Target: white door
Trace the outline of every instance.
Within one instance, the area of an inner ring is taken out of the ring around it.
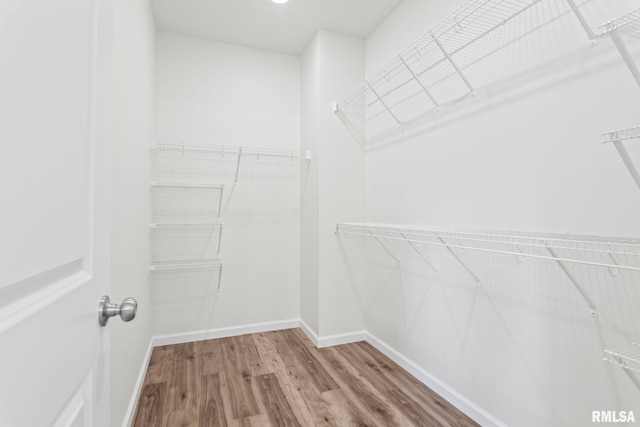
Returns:
[[[111,78],[112,0],[0,0],[0,426],[103,426],[109,423],[108,329],[98,325],[97,304],[101,296],[108,293],[110,260],[109,197],[111,139]]]

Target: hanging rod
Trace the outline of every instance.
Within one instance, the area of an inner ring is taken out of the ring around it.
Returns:
[[[640,267],[622,262],[621,260],[605,262],[592,261],[566,255],[558,256],[527,252],[523,248],[555,249],[615,256],[632,256],[640,259],[640,239],[624,239],[595,236],[576,236],[575,240],[565,237],[561,239],[554,234],[532,233],[486,233],[454,231],[437,228],[406,226],[366,223],[336,223],[336,233],[366,236],[374,235],[380,238],[436,246],[524,257],[604,267],[614,270],[621,269],[633,271],[640,271]],[[454,244],[426,239],[438,239],[438,237],[449,237],[458,239],[467,243]],[[478,243],[487,244],[499,244],[508,246],[509,250],[495,249],[479,246]],[[396,236],[388,235],[395,232]]]

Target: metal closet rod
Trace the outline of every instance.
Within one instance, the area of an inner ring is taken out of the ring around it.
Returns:
[[[517,236],[511,236],[498,233],[494,234],[478,234],[430,228],[405,227],[360,223],[336,223],[336,233],[401,241],[416,244],[421,244],[451,248],[508,255],[519,257],[524,257],[604,267],[614,270],[621,269],[636,271],[640,271],[640,267],[621,264],[613,259],[611,263],[590,261],[567,257],[556,256],[552,249],[565,250],[578,250],[609,255],[631,255],[640,257],[640,240],[622,239],[610,239],[605,241],[603,237],[591,236],[594,240],[584,239],[588,236],[581,236],[576,240],[567,239],[561,240],[554,237],[556,235],[547,235],[539,233],[521,233]],[[444,242],[443,238],[453,238],[461,240],[471,240],[482,243],[503,244],[514,246],[514,250],[503,250],[474,246],[461,243],[455,244]],[[581,248],[553,244],[552,242],[572,242],[598,245],[617,246],[621,245],[633,249],[633,252],[617,252],[603,248]],[[521,247],[532,246],[552,250],[549,255],[542,255],[524,252]],[[434,241],[415,238],[389,236],[389,232],[405,235],[409,234],[418,235],[439,239]],[[542,243],[534,245],[526,241],[517,241],[516,238],[525,239],[539,239]],[[481,239],[468,236],[490,236],[491,239]]]
[[[303,152],[287,150],[269,149],[254,147],[215,145],[204,145],[176,142],[170,142],[158,141],[155,148],[151,151],[158,151],[162,150],[169,151],[215,153],[220,154],[243,155],[274,157],[284,157],[293,159],[308,160],[312,157],[310,151]]]

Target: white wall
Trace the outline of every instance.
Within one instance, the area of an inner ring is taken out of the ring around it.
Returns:
[[[226,327],[299,318],[300,246],[300,179],[276,179],[282,170],[266,170],[266,179],[252,179],[241,171],[238,185],[226,179],[221,219],[224,223],[221,252],[224,263],[220,292],[216,293],[217,278],[205,283],[186,274],[175,273],[170,277],[154,273],[153,287],[154,311],[154,334],[176,334]],[[160,141],[176,141],[199,144],[242,146],[292,150],[300,150],[300,57],[291,56],[158,31],[156,57],[156,138]]]
[[[301,106],[301,149],[312,151],[314,158],[310,165],[306,179],[301,182],[301,219],[300,232],[301,240],[300,244],[301,256],[300,306],[300,316],[302,321],[317,334],[319,330],[319,246],[318,239],[319,217],[319,181],[320,177],[319,160],[319,119],[318,115],[319,91],[319,56],[318,37],[314,37],[305,50],[302,57]]]
[[[303,55],[303,119],[302,148],[313,150],[314,156],[308,183],[303,190],[302,245],[303,279],[301,283],[302,301],[302,319],[319,337],[324,337],[361,330],[363,326],[356,287],[360,274],[343,261],[341,243],[335,236],[333,223],[336,218],[350,218],[361,221],[364,216],[364,153],[359,147],[351,144],[351,135],[333,112],[333,104],[339,96],[352,88],[364,76],[364,40],[319,30]]]
[[[484,93],[464,115],[443,113],[434,124],[399,135],[368,151],[366,162],[366,219],[373,222],[523,230],[631,236],[640,236],[640,193],[611,145],[600,145],[600,132],[639,125],[640,92],[609,40],[602,38],[594,49],[584,49],[587,37],[575,56],[565,58],[561,68],[548,67],[542,72],[521,78],[514,89]],[[588,306],[555,264],[543,261],[516,262],[510,258],[464,251],[461,255],[482,280],[482,287],[476,289],[473,278],[443,249],[423,248],[440,272],[436,274],[409,248],[391,242],[390,247],[400,259],[399,266],[373,242],[369,244],[364,308],[366,329],[459,393],[508,425],[529,426],[589,425],[592,410],[633,410],[640,415],[638,391],[619,368],[602,361],[602,349],[633,343],[640,333],[640,315],[632,301],[639,301],[638,273],[622,273],[614,278],[601,269],[583,266],[570,266],[596,303],[600,314],[597,320],[588,316]],[[366,40],[367,76],[456,7],[445,1],[407,0]],[[625,7],[601,2],[592,9],[612,18]],[[542,29],[540,37],[553,37]],[[633,10],[632,2],[626,2],[627,10]]]
[[[136,319],[128,324],[117,319],[109,322],[112,335],[111,376],[112,426],[122,425],[127,408],[151,338],[151,312],[148,276],[149,251],[148,232],[149,192],[149,150],[153,137],[154,61],[155,27],[148,0],[117,0],[115,4],[114,132],[113,157],[112,254],[112,281],[111,300],[118,303],[130,296],[137,299],[139,307]]]

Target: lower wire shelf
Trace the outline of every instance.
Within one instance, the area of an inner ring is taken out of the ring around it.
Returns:
[[[640,344],[634,343],[630,345],[616,348],[610,350],[604,349],[604,360],[619,366],[625,369],[640,373]]]
[[[201,259],[193,260],[171,261],[155,262],[149,266],[149,271],[152,272],[157,271],[180,270],[201,269],[214,268],[218,267],[221,270],[224,264],[218,257],[214,259]]]

